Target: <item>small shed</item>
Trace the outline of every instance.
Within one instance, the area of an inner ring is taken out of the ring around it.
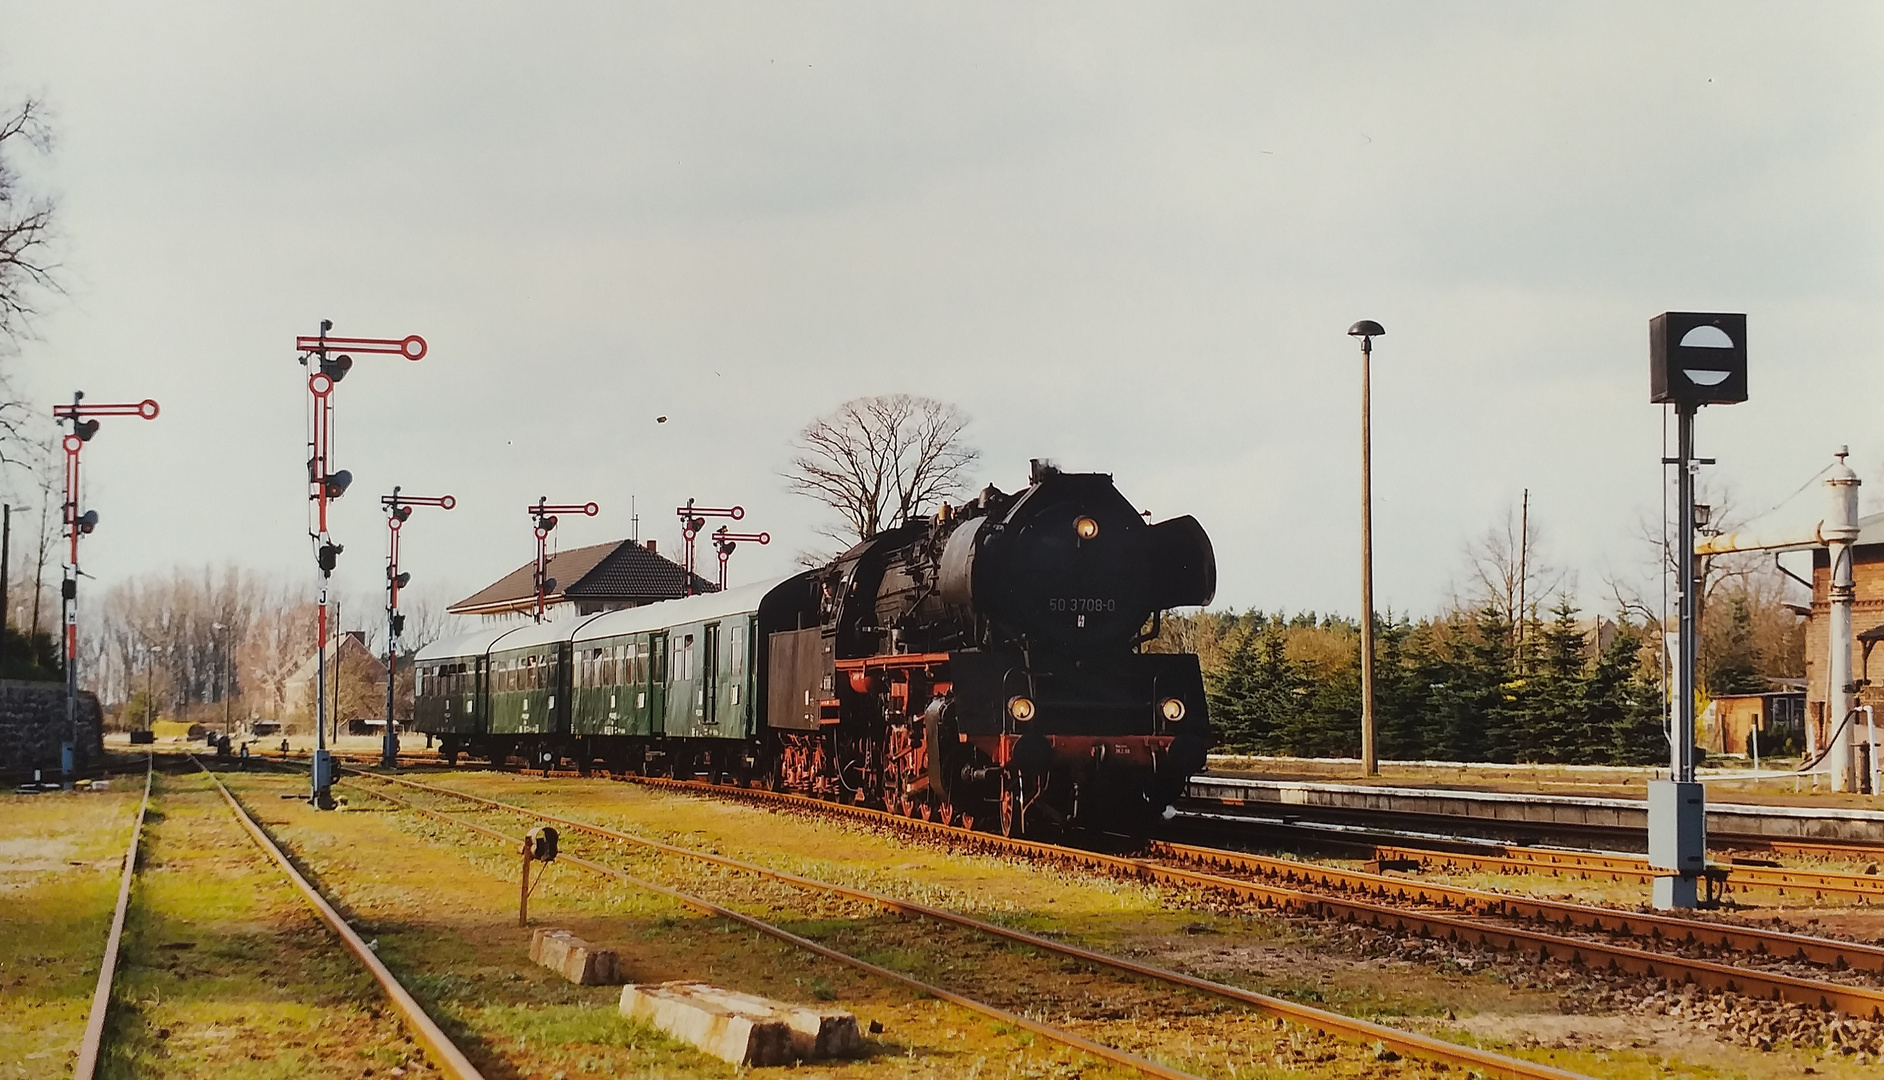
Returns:
[[[1760,694],[1723,696],[1714,698],[1709,708],[1711,718],[1703,745],[1705,749],[1714,754],[1750,756],[1753,750],[1752,733],[1758,731],[1758,748],[1762,754],[1772,752],[1789,743],[1796,746],[1803,742],[1805,707],[1804,691],[1778,691]]]

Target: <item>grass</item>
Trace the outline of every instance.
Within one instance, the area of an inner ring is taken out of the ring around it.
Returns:
[[[135,785],[121,780],[108,791],[46,794],[31,796],[0,795],[0,1078],[69,1077],[86,1021],[116,898],[124,850],[142,790],[141,775]]]
[[[145,845],[144,867],[133,893],[102,1067],[104,1077],[214,1076],[245,1080],[271,1080],[276,1077],[357,1077],[418,1064],[401,1028],[380,1006],[379,991],[240,828],[204,777],[161,778]]]

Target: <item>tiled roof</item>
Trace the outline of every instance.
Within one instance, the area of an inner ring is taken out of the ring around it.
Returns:
[[[551,603],[567,600],[648,602],[678,598],[684,594],[685,572],[680,566],[633,541],[622,540],[555,553],[548,558],[547,574],[558,584],[545,600]],[[480,591],[447,608],[453,614],[489,614],[520,609],[534,603],[534,559]],[[714,591],[715,586],[695,574],[694,593]]]

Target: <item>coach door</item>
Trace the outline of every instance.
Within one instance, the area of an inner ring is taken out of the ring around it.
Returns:
[[[666,633],[657,633],[650,636],[648,650],[647,714],[650,734],[660,735],[665,733],[666,704],[666,692],[668,676],[668,639]]]

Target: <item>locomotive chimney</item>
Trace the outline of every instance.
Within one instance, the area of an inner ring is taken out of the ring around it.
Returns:
[[[1037,484],[1048,477],[1058,474],[1059,470],[1055,464],[1049,459],[1030,459],[1030,483]]]

